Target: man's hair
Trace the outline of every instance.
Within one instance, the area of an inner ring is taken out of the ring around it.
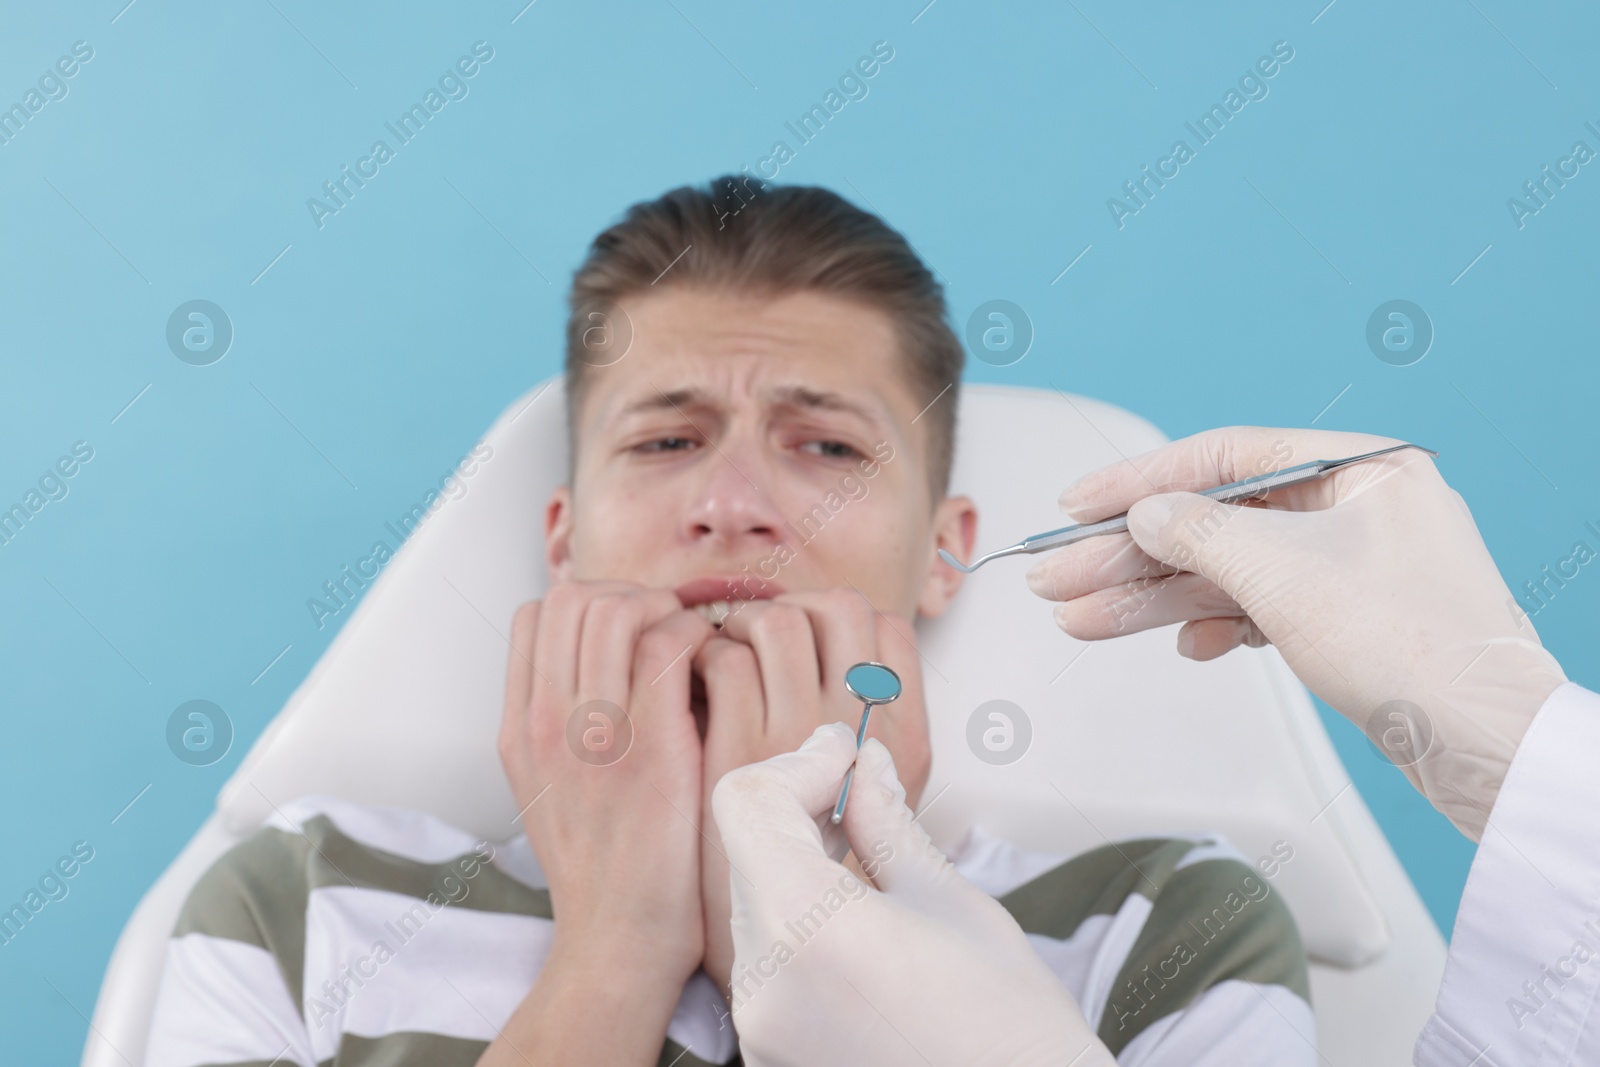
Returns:
[[[621,220],[598,234],[572,280],[566,336],[565,375],[571,481],[578,449],[577,419],[593,377],[616,356],[598,357],[595,343],[626,344],[620,333],[632,328],[615,313],[616,304],[657,284],[773,297],[806,290],[848,299],[885,312],[893,323],[909,391],[926,409],[919,418],[927,424],[929,483],[935,505],[948,494],[964,348],[948,324],[942,286],[907,241],[877,215],[859,209],[830,190],[818,187],[778,185],[745,175],[723,175],[703,187],[681,186],[653,200],[632,204]]]

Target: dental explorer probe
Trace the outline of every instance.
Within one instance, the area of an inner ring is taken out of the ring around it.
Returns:
[[[1332,472],[1353,464],[1408,448],[1416,448],[1436,458],[1439,453],[1414,444],[1406,443],[1366,453],[1333,460],[1316,460],[1197,492],[1222,503],[1231,503],[1248,498],[1262,496],[1273,491],[1317,480]],[[937,552],[945,562],[964,573],[970,573],[991,559],[1022,553],[1030,554],[1073,543],[1096,535],[1123,532],[1128,529],[1126,512],[1119,515],[1091,523],[1077,524],[1034,535],[1017,544],[981,556],[970,565],[963,564],[944,548]]]

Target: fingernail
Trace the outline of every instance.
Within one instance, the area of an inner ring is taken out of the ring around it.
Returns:
[[[841,727],[841,723],[823,724],[816,728],[813,733],[800,747],[801,751],[813,750],[821,747],[826,744],[830,733],[836,732],[836,727]]]
[[[1029,589],[1037,595],[1042,596],[1046,595],[1052,583],[1051,578],[1051,567],[1047,561],[1042,561],[1032,566],[1026,573],[1026,578]]]
[[[1062,511],[1070,513],[1083,506],[1085,502],[1077,486],[1073,485],[1063,491],[1058,498],[1058,505]]]
[[[1159,495],[1138,501],[1129,511],[1129,531],[1136,541],[1154,539],[1168,522],[1174,511],[1174,501],[1172,495]]]

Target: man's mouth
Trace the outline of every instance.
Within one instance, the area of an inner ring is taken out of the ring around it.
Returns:
[[[683,605],[697,611],[720,630],[731,615],[747,600],[773,598],[785,592],[783,587],[769,580],[758,579],[747,575],[704,576],[685,582],[673,590]]]

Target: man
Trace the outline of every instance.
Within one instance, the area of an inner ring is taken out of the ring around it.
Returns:
[[[853,662],[882,661],[902,677],[905,694],[873,716],[872,734],[890,750],[912,805],[928,779],[930,752],[913,618],[943,613],[963,580],[935,551],[969,557],[977,528],[972,501],[947,495],[963,351],[948,327],[942,289],[899,233],[826,190],[721,181],[637,205],[596,239],[572,286],[566,364],[572,468],[545,511],[549,592],[514,618],[500,753],[527,836],[495,848],[422,815],[308,797],[224,857],[193,891],[174,936],[150,1047],[155,1067],[245,1062],[489,1064],[726,1064],[738,1058],[733,1025],[762,977],[731,973],[730,869],[710,809],[711,790],[727,771],[796,748],[820,725],[859,716],[841,677]],[[1314,1057],[1304,958],[1286,907],[1239,859],[1213,840],[1148,840],[1107,847],[1074,859],[1026,854],[980,833],[955,857],[958,867],[1004,903],[1127,1063],[1185,1062],[1202,1045],[1235,1062],[1310,1062]],[[847,902],[891,856],[861,856],[838,900]],[[804,926],[807,939],[827,940],[831,900]],[[1210,937],[1181,931],[1210,915]]]

